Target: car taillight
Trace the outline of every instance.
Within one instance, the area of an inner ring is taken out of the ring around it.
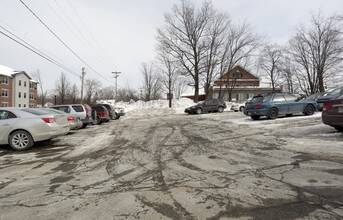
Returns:
[[[90,116],[87,114],[89,113],[88,109],[84,104],[84,107],[86,111],[86,117]]]
[[[54,118],[42,118],[43,121],[47,123],[52,123],[56,122],[56,119]]]
[[[70,116],[66,119],[69,121],[73,121],[74,119],[74,117],[72,116]]]
[[[263,109],[265,107],[262,105],[257,105],[256,104],[255,109]]]
[[[332,108],[334,106],[330,103],[324,103],[323,106],[323,110],[328,110]]]

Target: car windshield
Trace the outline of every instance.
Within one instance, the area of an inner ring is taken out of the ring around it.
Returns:
[[[338,88],[337,88],[328,93],[327,95],[337,95],[341,93],[342,87]]]
[[[258,95],[260,96],[256,96],[252,98],[250,102],[256,103],[263,102],[267,102],[271,99],[271,95],[267,95],[263,96],[264,95]]]

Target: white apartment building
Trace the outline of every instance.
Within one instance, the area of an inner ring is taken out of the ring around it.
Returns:
[[[0,101],[0,107],[37,107],[37,82],[31,79],[31,78],[26,72],[22,71],[14,71],[13,69],[0,65],[0,88],[1,92]]]

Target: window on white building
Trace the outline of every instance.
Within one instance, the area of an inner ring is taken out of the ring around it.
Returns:
[[[24,93],[24,98],[26,98],[26,93]]]
[[[21,86],[21,80],[19,80],[19,86]]]
[[[2,84],[8,84],[9,82],[7,81],[9,81],[7,76],[3,76],[2,80]]]
[[[21,98],[21,92],[19,92],[18,97]]]
[[[17,105],[20,107],[21,107],[21,104]]]
[[[1,105],[1,107],[8,107],[9,105],[9,103],[7,102],[2,102]]]
[[[26,87],[27,83],[28,82],[24,81],[24,87]]]
[[[1,92],[1,97],[8,97],[9,92],[10,91],[6,89],[2,89]]]
[[[24,107],[26,107],[26,104],[24,104]]]

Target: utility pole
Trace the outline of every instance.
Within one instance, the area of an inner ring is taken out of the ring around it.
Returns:
[[[111,73],[115,74],[114,79],[115,77],[115,100],[117,96],[117,79],[119,76],[119,75],[121,72],[116,71]]]
[[[81,104],[83,104],[83,93],[84,81],[84,77],[86,73],[84,70],[85,70],[85,67],[82,67],[82,72],[80,77],[81,81]]]

